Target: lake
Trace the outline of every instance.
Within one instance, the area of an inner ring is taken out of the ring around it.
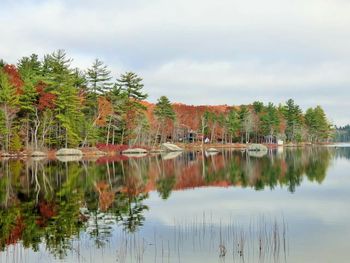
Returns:
[[[73,158],[57,160],[34,159],[28,160],[2,160],[0,164],[0,262],[309,262],[349,262],[350,232],[350,145],[344,144],[333,147],[279,148],[263,156],[238,150],[223,150],[218,153],[209,153],[198,151],[140,156],[105,156],[95,159],[77,160]]]

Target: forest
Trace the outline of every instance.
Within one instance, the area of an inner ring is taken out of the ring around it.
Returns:
[[[347,126],[337,127],[336,126],[336,131],[334,141],[339,142],[350,142],[350,125],[345,125]]]
[[[87,70],[72,67],[72,60],[63,49],[40,57],[34,54],[20,58],[16,64],[8,64],[0,59],[0,133],[1,151],[6,152],[53,149],[72,147],[89,147],[102,146],[109,147],[120,145],[154,147],[165,141],[178,142],[203,142],[204,138],[213,143],[274,143],[278,140],[292,143],[303,142],[317,143],[330,141],[334,136],[334,129],[321,106],[316,106],[305,111],[291,99],[278,105],[256,101],[248,105],[195,106],[173,103],[165,96],[161,96],[155,104],[147,102],[148,95],[145,90],[142,78],[133,72],[126,72],[114,77],[106,64],[97,58]]]

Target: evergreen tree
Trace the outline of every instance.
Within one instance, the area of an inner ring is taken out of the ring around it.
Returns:
[[[250,133],[252,132],[253,128],[253,118],[252,114],[247,106],[243,105],[240,106],[239,115],[240,124],[241,134],[241,142],[242,144],[245,140],[246,143],[249,143],[250,139]]]
[[[17,108],[19,101],[18,95],[15,88],[9,80],[8,76],[3,69],[0,69],[0,105],[2,113],[4,123],[0,125],[1,126],[5,127],[4,142],[4,147],[6,151],[8,151],[10,142],[13,121],[15,117],[18,110]]]
[[[156,105],[154,109],[154,113],[157,118],[160,122],[163,122],[168,119],[170,120],[174,120],[175,118],[175,113],[168,98],[165,96],[161,96],[157,101]]]
[[[125,103],[122,107],[124,111],[124,120],[125,126],[122,133],[122,142],[124,139],[124,135],[128,139],[132,139],[132,132],[135,128],[137,119],[139,114],[143,114],[143,112],[147,108],[140,102],[149,96],[141,90],[145,87],[142,82],[142,78],[138,77],[135,73],[131,72],[127,72],[121,75],[119,79],[117,79],[116,86],[120,92],[125,94],[125,99],[126,97]],[[126,130],[127,134],[124,134]]]
[[[64,146],[68,148],[68,145],[78,145],[81,138],[81,123],[83,120],[81,112],[82,106],[79,97],[79,91],[76,86],[76,76],[70,67],[72,59],[68,58],[64,50],[59,50],[44,57],[43,71],[45,72],[45,80],[48,84],[46,90],[51,92],[56,96],[54,112],[55,118],[57,122],[55,132],[58,146],[62,146],[61,142],[64,142]]]
[[[230,141],[232,144],[233,138],[239,130],[240,128],[240,122],[239,117],[237,111],[232,109],[233,110],[230,110],[228,114],[227,121],[228,132],[230,136]]]
[[[147,93],[144,93],[143,90],[144,86],[142,82],[142,78],[138,77],[135,73],[131,72],[127,72],[123,74],[122,73],[121,77],[117,80],[117,84],[120,89],[126,93],[128,98],[137,101],[141,101],[147,98],[148,97]]]
[[[295,104],[294,100],[290,99],[289,99],[283,109],[284,116],[286,120],[286,136],[288,141],[302,140],[301,139],[301,135],[302,121],[302,112],[299,106]]]
[[[272,143],[273,137],[278,129],[279,123],[280,123],[277,109],[276,108],[273,104],[274,103],[269,103],[267,107],[266,108],[266,112],[262,117],[261,122],[262,120],[262,128],[264,135],[268,135],[268,142],[271,143]]]
[[[175,120],[175,113],[168,98],[165,96],[161,96],[158,100],[155,107],[153,112],[159,122],[156,134],[156,140],[158,135],[159,127],[162,127],[161,132],[161,142],[163,141],[164,137],[164,133],[166,121],[170,120],[173,121]]]
[[[112,85],[113,84],[109,81],[113,78],[111,76],[111,72],[108,68],[103,62],[98,59],[95,59],[91,67],[87,70],[86,75],[89,89],[92,94],[103,94],[107,92],[111,89]]]
[[[308,129],[310,140],[310,141],[317,142],[321,140],[324,140],[329,138],[331,129],[325,114],[324,111],[321,106],[317,106],[316,108],[308,108],[305,114],[305,123]]]
[[[259,101],[255,101],[254,103],[253,101],[253,106],[254,112],[258,114],[258,113],[262,112],[262,111],[264,108],[264,103]]]
[[[0,69],[4,67],[7,63],[2,59],[0,59]]]
[[[64,83],[71,78],[73,72],[70,67],[73,60],[71,58],[67,58],[67,53],[63,50],[58,50],[50,54],[44,56],[44,60],[42,68],[42,71],[44,75],[44,82],[48,83],[52,88],[56,88]]]
[[[38,58],[38,56],[39,55],[33,54],[29,57],[24,57],[20,59],[17,65],[18,71],[20,72],[22,79],[29,79],[27,78],[33,79],[33,82],[38,81],[42,76],[42,65]]]

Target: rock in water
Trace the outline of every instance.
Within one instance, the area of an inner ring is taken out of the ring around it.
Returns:
[[[61,149],[56,152],[56,156],[70,156],[68,155],[77,156],[81,156],[83,155],[82,151],[78,149],[68,148],[63,148]]]
[[[176,152],[169,152],[162,155],[162,159],[165,160],[175,159],[176,158],[182,154],[182,152],[178,151]]]
[[[145,153],[149,152],[145,149],[139,148],[132,148],[134,149],[129,149],[122,151],[122,153],[123,155],[128,154],[138,154]]]
[[[46,153],[39,151],[33,151],[31,154],[32,157],[45,157],[48,155]]]
[[[216,149],[214,148],[210,148],[206,150],[206,152],[210,152],[214,153],[215,152],[220,152]]]
[[[258,151],[267,152],[268,150],[268,149],[265,145],[259,144],[250,144],[248,147],[248,151]]]
[[[82,155],[59,155],[57,156],[57,160],[58,160],[62,162],[74,162],[81,161],[82,159]]]
[[[139,158],[146,157],[147,155],[147,153],[122,153],[123,156],[130,158]]]
[[[168,143],[163,143],[162,146],[162,148],[166,151],[172,152],[179,151],[183,151],[183,149],[174,144]]]
[[[248,155],[252,157],[260,158],[266,155],[267,155],[267,151],[248,151]]]

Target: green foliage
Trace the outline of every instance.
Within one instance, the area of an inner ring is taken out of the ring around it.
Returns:
[[[304,114],[292,99],[277,107],[272,104],[265,105],[258,100],[249,105],[241,105],[237,111],[228,107],[223,111],[214,109],[210,107],[186,113],[194,116],[185,116],[181,113],[177,116],[168,98],[162,95],[158,100],[153,112],[157,122],[152,122],[146,107],[147,103],[143,102],[148,96],[144,89],[143,79],[133,72],[122,73],[113,84],[111,72],[101,60],[96,59],[90,68],[85,71],[71,67],[72,59],[68,57],[64,50],[57,50],[41,59],[35,54],[21,58],[17,64],[17,68],[0,63],[0,134],[2,149],[6,151],[13,147],[11,140],[15,140],[16,150],[20,147],[31,148],[43,147],[56,148],[64,146],[91,146],[101,142],[109,144],[130,143],[150,144],[154,141],[159,143],[159,134],[162,140],[182,138],[187,136],[188,131],[209,136],[212,142],[238,141],[245,142],[262,142],[263,138],[281,137],[290,142],[303,141],[328,141],[332,136],[333,130],[326,117],[325,113],[321,107],[311,108]],[[103,113],[99,106],[99,98],[104,98],[110,103]],[[18,131],[18,137],[13,131]]]
[[[278,129],[279,124],[280,122],[277,109],[276,108],[272,103],[269,103],[267,107],[266,108],[265,113],[262,117],[261,120],[262,124],[262,128],[263,134],[273,136]]]
[[[238,113],[234,110],[230,110],[229,114],[228,112],[227,122],[227,126],[229,133],[231,136],[235,136],[235,134],[239,131],[240,125],[240,121]]]
[[[335,136],[334,141],[339,142],[349,142],[350,140],[350,125],[345,125],[347,126],[340,127],[336,127],[335,134]]]
[[[300,140],[302,124],[303,119],[302,112],[299,106],[295,104],[294,100],[290,99],[289,99],[283,109],[284,116],[286,120],[286,136],[288,141],[296,141]]]
[[[93,95],[99,94],[103,94],[111,89],[112,83],[109,81],[113,78],[111,76],[111,72],[108,68],[103,62],[98,59],[95,59],[91,67],[87,70],[86,75],[87,80],[89,89]]]
[[[7,152],[9,149],[10,139],[12,124],[14,118],[17,111],[18,111],[17,107],[19,103],[19,98],[15,88],[11,83],[6,73],[0,68],[0,106],[1,110],[0,119],[1,122],[0,127],[3,131],[5,136],[4,137],[4,144],[3,146]]]
[[[175,113],[168,98],[165,96],[161,96],[158,100],[154,109],[154,114],[160,122],[164,122],[166,120],[174,120],[175,118]]]
[[[2,59],[0,59],[0,69],[4,67],[7,63]]]
[[[7,75],[1,68],[0,70],[0,105],[5,108],[14,107],[18,105],[19,99],[16,93],[16,91],[15,87],[11,84]]]
[[[157,180],[156,184],[157,188],[157,192],[158,191],[161,198],[165,200],[168,199],[175,185],[176,181],[176,180],[175,176],[164,176]]]
[[[135,73],[131,72],[127,72],[123,74],[122,74],[118,80],[117,78],[117,85],[121,90],[125,92],[128,98],[136,101],[140,101],[145,99],[148,97],[147,93],[143,92],[144,85],[142,83],[142,78],[138,77]]]
[[[264,110],[264,106],[263,102],[258,101],[254,101],[256,102],[253,102],[253,108],[255,113],[259,113],[262,112],[263,108]]]
[[[23,145],[22,147],[22,142],[20,136],[19,137],[18,132],[15,132],[12,137],[11,139],[10,146],[10,151],[17,152],[18,152],[22,149]]]
[[[305,116],[305,123],[309,131],[310,141],[320,141],[329,138],[330,126],[328,122],[325,114],[324,111],[321,106],[317,106],[315,109],[311,108],[307,109]]]

